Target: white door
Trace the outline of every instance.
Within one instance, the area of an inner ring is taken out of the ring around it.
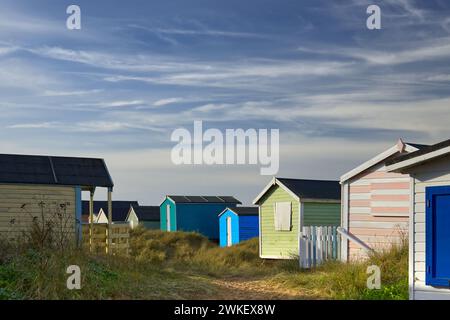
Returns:
[[[170,231],[171,229],[171,222],[170,218],[171,220],[170,213],[170,205],[166,205],[166,223],[167,231]]]
[[[232,246],[232,230],[231,221],[231,217],[227,217],[227,246]]]

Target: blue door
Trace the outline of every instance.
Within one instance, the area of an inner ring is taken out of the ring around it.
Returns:
[[[450,186],[444,187],[427,187],[426,190],[426,274],[426,284],[429,285],[450,287]]]

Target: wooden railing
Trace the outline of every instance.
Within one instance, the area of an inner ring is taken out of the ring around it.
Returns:
[[[319,265],[328,260],[339,260],[341,247],[340,248],[341,236],[337,231],[337,227],[327,226],[309,226],[307,227],[303,227],[301,236],[300,237],[300,246],[299,259],[300,267],[305,268],[311,268]]]
[[[111,229],[111,234],[109,234],[108,224],[100,223],[94,223],[92,226],[92,237],[90,230],[91,226],[88,222],[82,225],[82,239],[83,247],[88,250],[95,253],[116,254],[129,254],[129,248],[130,226],[128,223],[111,224],[110,231]]]

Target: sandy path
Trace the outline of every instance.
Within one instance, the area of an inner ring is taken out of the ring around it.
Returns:
[[[309,299],[314,298],[310,295],[293,290],[280,287],[263,279],[251,280],[236,278],[231,279],[215,279],[211,281],[218,289],[218,293],[214,295],[211,299],[228,300],[238,300],[242,299],[255,300],[265,300],[288,299]]]

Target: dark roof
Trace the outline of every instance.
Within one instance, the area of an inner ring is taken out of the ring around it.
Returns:
[[[429,147],[429,145],[421,144],[413,143],[405,142],[405,144],[409,145],[416,148],[420,150],[421,149]]]
[[[122,222],[126,220],[129,210],[131,206],[138,207],[139,205],[137,201],[112,201],[112,218],[113,222]],[[108,216],[108,201],[94,201],[94,213],[97,215],[101,208]],[[82,214],[89,214],[89,201],[82,201]]]
[[[300,198],[309,199],[318,199],[341,200],[341,189],[339,181],[317,180],[294,179],[282,178],[277,178],[279,181]]]
[[[158,206],[141,206],[137,205],[139,206],[133,206],[133,209],[137,216],[140,221],[160,221],[160,207]]]
[[[386,165],[391,165],[397,163],[423,155],[446,147],[450,146],[450,139],[443,141],[433,145],[425,145],[417,151],[397,157],[386,162]]]
[[[15,183],[65,185],[84,186],[113,187],[113,182],[103,159],[66,157],[43,156],[25,155],[0,154],[0,183]]]
[[[230,210],[236,213],[237,215],[242,216],[251,216],[258,215],[258,207],[234,207],[232,208],[227,208]]]
[[[171,195],[166,196],[168,197],[177,203],[230,203],[241,204],[241,202],[235,198],[231,196],[189,196]]]

